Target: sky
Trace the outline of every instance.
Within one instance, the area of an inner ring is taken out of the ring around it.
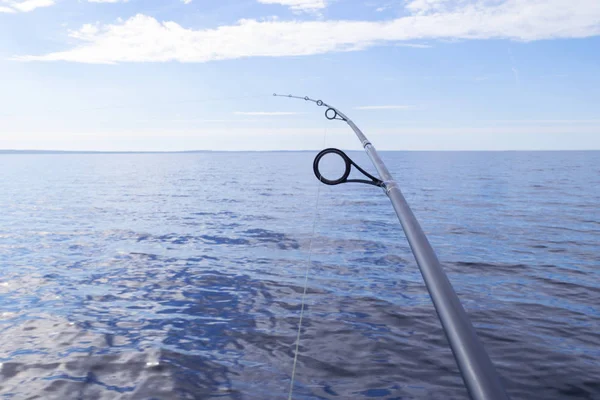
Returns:
[[[219,150],[312,150],[331,146],[346,149],[360,149],[359,141],[342,121],[329,121],[323,116],[325,109],[309,102],[272,96],[274,92],[321,99],[345,112],[380,150],[600,150],[600,0],[17,0],[0,0],[0,149],[138,151]]]

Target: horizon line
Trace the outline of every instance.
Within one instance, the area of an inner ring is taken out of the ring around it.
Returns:
[[[17,154],[171,154],[194,153],[236,153],[251,152],[255,153],[262,152],[268,153],[281,152],[318,152],[324,149],[287,150],[283,149],[279,150],[184,150],[173,150],[169,151],[153,150],[57,150],[53,149],[47,150],[21,149],[0,149],[0,155]],[[380,152],[589,152],[600,151],[600,149],[498,149],[462,150],[458,149],[448,150],[413,150],[409,149],[387,150],[377,150]],[[362,149],[339,149],[348,152],[362,152]]]

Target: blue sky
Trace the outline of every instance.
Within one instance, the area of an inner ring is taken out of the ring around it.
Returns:
[[[271,97],[273,92],[312,96],[332,103],[351,117],[379,149],[423,150],[600,149],[600,0],[184,0],[0,0],[0,149],[135,150],[228,150],[319,149],[324,145],[350,149],[361,147],[344,123],[325,120],[322,109],[305,102]]]

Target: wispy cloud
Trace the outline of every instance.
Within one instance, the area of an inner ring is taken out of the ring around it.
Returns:
[[[543,74],[538,77],[542,78],[565,78],[569,76],[568,74]]]
[[[87,0],[88,2],[93,3],[115,3],[124,2],[128,2],[128,0]]]
[[[414,109],[414,106],[408,105],[372,105],[370,106],[362,106],[356,107],[353,109],[360,110],[403,110]]]
[[[520,83],[519,71],[515,66],[515,60],[511,50],[509,46],[508,51],[509,56],[511,63],[511,70],[513,74],[515,79],[515,83],[517,84],[517,87]]]
[[[409,43],[397,43],[396,46],[404,47],[419,48],[432,48],[433,46],[427,44]]]
[[[292,11],[297,12],[317,12],[327,7],[326,0],[258,0],[259,3],[266,4],[277,4],[289,7]]]
[[[283,116],[296,115],[305,114],[301,112],[246,112],[238,111],[233,113],[236,115],[257,116]]]
[[[30,12],[38,8],[51,6],[56,3],[52,0],[27,0],[23,1],[5,0],[0,0],[0,13]]]
[[[233,119],[228,119],[166,119],[162,120],[158,119],[152,119],[138,120],[138,122],[150,122],[163,121],[175,123],[189,124],[190,123],[223,123],[227,124],[236,123],[262,123],[270,121],[262,118],[258,119]]]
[[[384,3],[380,3],[379,1],[374,1],[376,2],[370,1],[366,2],[365,5],[369,7],[373,7],[375,11],[379,13],[385,11],[392,9],[394,7],[400,8],[397,1],[391,0],[393,1],[388,1]]]
[[[515,78],[515,81],[518,86],[520,84],[519,71],[515,67],[511,67],[511,69]]]
[[[477,0],[454,2],[443,0],[414,0],[406,6],[411,15],[387,21],[330,20],[320,21],[241,20],[236,24],[201,30],[188,29],[173,21],[161,22],[152,17],[140,14],[112,25],[101,25],[91,34],[86,27],[69,33],[71,37],[79,40],[80,44],[68,50],[41,55],[18,56],[13,59],[28,61],[66,61],[88,63],[149,62],[202,62],[260,56],[265,57],[297,56],[347,51],[356,51],[387,43],[409,43],[416,40],[445,40],[454,39],[475,40],[500,38],[524,41],[560,38],[580,38],[600,35],[600,0],[571,0],[566,5],[564,0],[533,1],[529,0]]]
[[[597,125],[600,124],[600,120],[571,119],[567,120],[553,119],[538,119],[536,120],[533,119],[529,120],[486,120],[482,122],[495,123],[518,124],[572,124],[593,124]]]

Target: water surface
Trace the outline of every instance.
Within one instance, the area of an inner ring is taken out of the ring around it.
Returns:
[[[317,214],[294,394],[296,399],[463,399],[467,394],[415,262],[387,198],[377,188],[364,185],[320,186],[312,174],[313,152],[283,153],[95,154],[0,155],[0,395],[15,399],[278,399],[287,398],[314,218]],[[600,397],[600,152],[503,152],[493,153],[387,152],[383,156],[428,235],[513,399],[576,399]],[[364,153],[349,153],[363,166],[371,167]]]

